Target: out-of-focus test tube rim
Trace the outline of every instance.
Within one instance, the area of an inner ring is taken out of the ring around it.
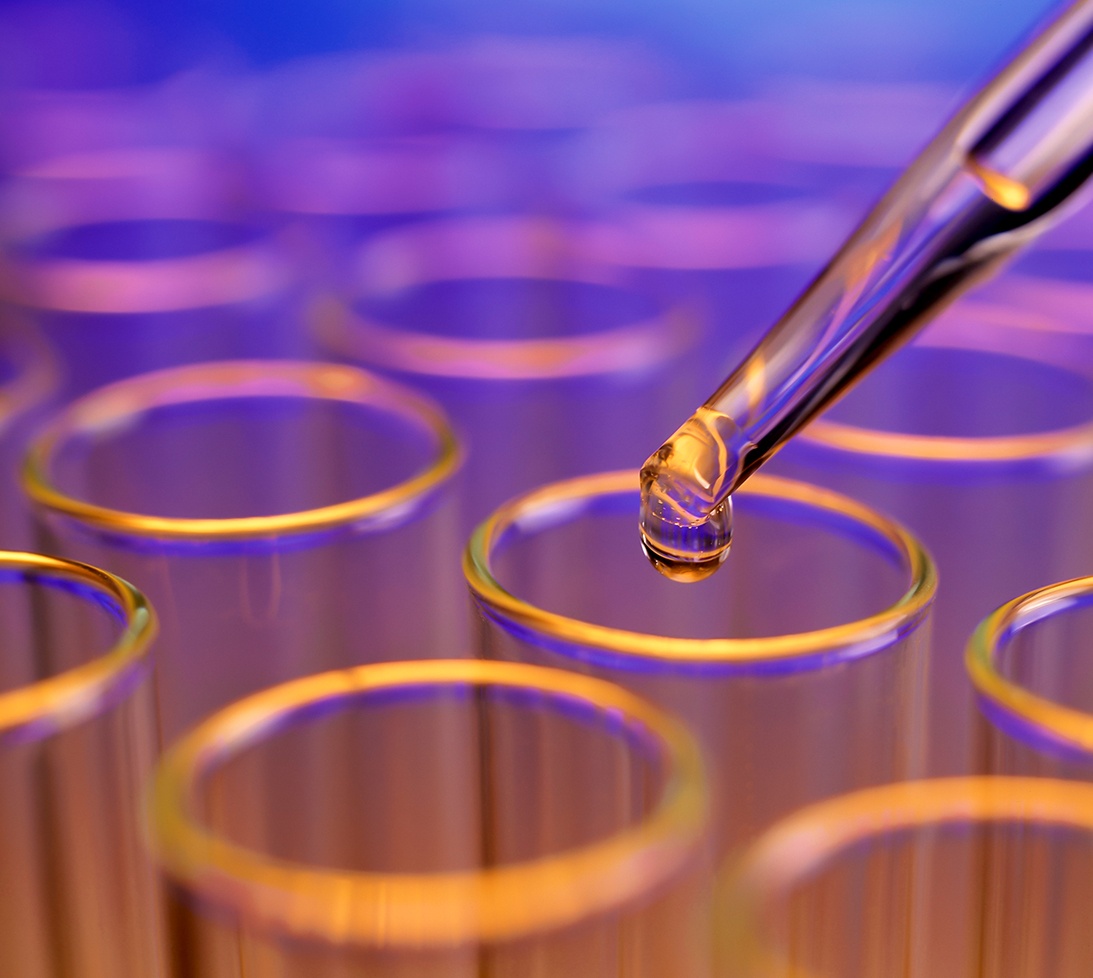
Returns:
[[[246,181],[226,156],[179,147],[133,148],[57,155],[15,173],[7,198],[0,198],[8,253],[0,264],[0,294],[24,308],[42,311],[111,314],[144,314],[206,309],[261,300],[284,291],[297,278],[278,233],[252,223],[238,205]],[[221,222],[254,229],[252,241],[185,256],[124,260],[20,256],[14,246],[48,233],[101,223],[135,223],[146,220],[193,220]]]
[[[486,660],[432,660],[375,664],[309,677],[267,690],[231,705],[187,734],[163,757],[148,795],[147,820],[151,848],[166,872],[197,897],[238,916],[244,923],[278,935],[363,947],[447,947],[474,942],[510,940],[563,927],[597,913],[615,911],[669,883],[695,853],[705,829],[707,790],[699,748],[682,723],[614,684],[560,670]],[[475,871],[400,874],[339,871],[286,862],[235,845],[202,826],[193,811],[201,781],[234,755],[316,707],[347,700],[365,705],[370,694],[447,686],[500,687],[531,691],[544,698],[578,703],[609,716],[613,727],[632,726],[662,755],[666,775],[663,794],[641,821],[609,838],[552,856]]]
[[[787,961],[779,947],[763,933],[771,901],[787,894],[795,884],[805,882],[842,855],[866,845],[871,839],[924,829],[991,824],[1017,824],[1078,829],[1093,835],[1093,784],[1052,779],[987,775],[904,782],[861,790],[801,808],[770,828],[742,854],[731,857],[722,871],[717,908],[720,972],[751,978],[771,978],[791,975],[795,978],[827,978]]]
[[[144,595],[121,578],[85,563],[38,554],[0,550],[0,571],[18,575],[28,581],[39,580],[78,585],[97,591],[115,608],[121,619],[121,631],[112,646],[86,663],[28,685],[0,693],[0,741],[39,740],[76,725],[95,716],[148,667],[148,651],[157,630],[156,616]]]
[[[650,370],[679,354],[691,344],[700,329],[683,308],[664,303],[651,316],[624,325],[558,338],[483,339],[451,336],[391,326],[361,312],[345,299],[328,297],[313,308],[312,327],[321,342],[340,356],[412,374],[481,380],[528,381],[605,375]],[[449,218],[387,233],[362,247],[357,263],[363,263],[370,253],[401,248],[398,287],[361,285],[354,299],[456,280],[529,279],[560,282],[572,281],[638,291],[625,280],[622,269],[597,260],[590,251],[587,232],[569,222],[536,216],[484,218]],[[467,267],[435,268],[428,265],[449,256],[450,248],[430,246],[429,233],[480,235],[493,244],[493,250],[480,245],[459,250],[459,259]],[[517,258],[518,249],[498,247],[498,241],[514,237],[534,252]],[[496,267],[484,255],[502,255]],[[413,255],[422,263],[419,268],[407,259]]]
[[[1007,643],[1023,629],[1054,614],[1064,613],[1077,602],[1093,598],[1093,575],[1052,584],[1032,591],[1005,603],[981,622],[968,642],[965,655],[965,664],[973,686],[989,707],[1000,710],[1011,720],[1038,738],[1044,738],[1064,749],[1078,753],[1087,759],[1093,757],[1093,714],[1062,705],[1035,693],[1005,676],[999,668],[999,658]]]
[[[864,428],[819,417],[800,432],[799,440],[829,449],[859,455],[943,463],[997,463],[1070,459],[1093,460],[1093,417],[1082,423],[1037,433],[974,437],[924,435]],[[971,325],[970,329],[955,329],[950,337],[941,329],[915,342],[917,346],[935,349],[981,350],[1064,370],[1060,364],[1040,359],[1016,347],[1018,331],[1032,336],[1031,328],[1044,329],[1049,317],[994,305],[968,302],[958,308]],[[1054,331],[1063,332],[1066,328],[1060,324]]]
[[[317,362],[243,360],[214,362],[171,368],[123,380],[96,390],[67,406],[40,430],[27,452],[22,475],[24,489],[36,505],[111,533],[161,539],[208,541],[250,540],[311,533],[341,527],[366,525],[371,519],[383,519],[416,506],[453,475],[461,461],[461,450],[442,410],[424,395],[360,369],[344,365]],[[383,410],[422,430],[435,445],[435,456],[424,470],[390,487],[358,498],[297,512],[229,518],[173,518],[117,510],[74,498],[53,483],[50,463],[66,437],[91,434],[154,408],[204,401],[247,399],[256,397],[281,397],[327,399]]]
[[[542,634],[580,647],[598,649],[639,661],[694,666],[798,665],[806,669],[836,659],[889,646],[910,630],[925,616],[937,590],[937,573],[932,558],[917,539],[901,525],[850,498],[813,485],[765,475],[751,478],[738,492],[809,506],[852,521],[884,546],[908,569],[909,587],[891,606],[857,621],[801,633],[775,636],[703,639],[652,635],[594,624],[544,610],[506,591],[493,574],[492,561],[508,530],[536,512],[589,497],[633,493],[636,513],[639,490],[635,472],[619,471],[560,481],[516,498],[498,508],[473,534],[463,557],[464,574],[476,599],[505,618]]]

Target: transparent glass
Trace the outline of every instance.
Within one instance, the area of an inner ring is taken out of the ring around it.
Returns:
[[[465,558],[465,572],[481,612],[478,646],[485,657],[552,665],[612,680],[685,719],[703,746],[711,774],[713,843],[705,855],[708,878],[691,893],[697,905],[705,907],[714,867],[725,850],[745,842],[777,817],[809,801],[858,787],[913,776],[920,768],[928,614],[936,585],[933,565],[916,540],[896,524],[847,498],[804,484],[756,476],[737,495],[739,541],[721,573],[704,581],[680,586],[654,573],[632,537],[639,488],[631,471],[555,483],[506,504],[475,532]],[[693,960],[661,963],[673,974],[704,974],[701,939]]]
[[[11,550],[29,547],[31,540],[31,522],[26,502],[19,485],[19,467],[30,432],[41,419],[58,392],[62,379],[56,353],[34,326],[8,311],[5,316],[0,343],[0,547]]]
[[[446,488],[459,463],[459,449],[442,413],[433,403],[405,388],[347,366],[283,361],[235,361],[186,367],[134,377],[94,392],[66,407],[39,433],[27,458],[23,482],[36,507],[41,549],[97,560],[140,582],[160,610],[163,631],[156,675],[164,736],[171,737],[205,714],[250,691],[312,671],[392,657],[453,655],[463,652],[465,619],[456,570],[433,558],[434,549],[454,551],[456,528]]]
[[[456,660],[388,663],[317,675],[264,691],[209,718],[171,749],[159,766],[150,798],[151,847],[179,892],[180,978],[303,974],[318,976],[514,976],[574,973],[593,976],[656,975],[646,962],[647,948],[660,943],[685,954],[688,920],[671,915],[671,893],[686,874],[705,827],[706,791],[697,746],[677,721],[616,686],[561,671],[504,663]]]
[[[65,400],[119,378],[178,364],[233,357],[304,355],[291,243],[253,204],[249,179],[239,160],[196,148],[131,147],[58,155],[22,169],[6,186],[0,205],[5,217],[5,250],[0,266],[0,296],[29,315],[65,358]]]
[[[975,777],[923,781],[866,790],[810,806],[775,825],[732,867],[718,914],[720,949],[718,975],[727,978],[925,978],[1029,978],[1046,975],[1071,978],[1087,974],[1093,950],[1087,911],[1093,892],[1093,786],[1044,778]]]
[[[687,309],[702,326],[702,340],[685,352],[677,372],[686,380],[689,411],[739,362],[808,282],[850,229],[854,214],[820,191],[808,175],[772,156],[766,139],[771,123],[770,113],[752,101],[695,98],[653,101],[625,108],[604,118],[579,139],[567,157],[572,185],[598,219],[589,244],[598,260],[621,267],[664,300]]]
[[[94,567],[30,553],[0,551],[0,624],[4,637],[4,654],[0,662],[0,972],[25,978],[98,978],[103,975],[133,978],[164,975],[162,919],[153,870],[143,855],[139,831],[139,792],[157,751],[154,706],[147,681],[150,645],[156,630],[155,617],[144,596],[125,582]]]
[[[1082,372],[1049,364],[1011,348],[1009,332],[995,329],[996,313],[968,301],[955,306],[919,341],[892,357],[824,416],[805,429],[769,464],[775,472],[816,481],[892,514],[921,538],[935,558],[943,583],[935,608],[930,673],[929,772],[934,775],[973,773],[974,702],[963,666],[963,647],[982,616],[1016,594],[1085,572],[1093,539],[1093,527],[1083,515],[1093,487],[1093,382]]]
[[[468,443],[468,462],[461,479],[465,534],[505,498],[552,479],[617,465],[636,465],[647,451],[647,440],[688,399],[679,357],[695,340],[697,324],[680,309],[648,295],[627,270],[596,258],[589,226],[577,222],[525,215],[457,218],[422,222],[373,237],[356,254],[356,294],[351,302],[331,301],[318,305],[312,320],[322,345],[338,355],[409,380],[439,399]]]
[[[983,620],[968,643],[965,663],[980,704],[980,763],[989,773],[1054,776],[1093,780],[1093,672],[1088,653],[1093,616],[1093,577],[1083,577],[1043,587],[1011,600]]]

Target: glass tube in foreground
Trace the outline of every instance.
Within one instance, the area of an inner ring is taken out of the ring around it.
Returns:
[[[978,621],[1015,594],[1086,572],[1093,541],[1093,523],[1084,517],[1093,487],[1093,380],[1083,373],[1044,362],[1012,345],[1013,333],[998,329],[999,309],[984,310],[975,302],[960,302],[942,316],[921,339],[884,362],[851,393],[799,434],[770,462],[767,470],[810,480],[847,493],[894,516],[911,529],[934,555],[943,584],[934,613],[929,696],[929,774],[972,773],[975,706],[963,665],[963,649]]]
[[[163,628],[156,674],[164,735],[172,736],[212,710],[258,688],[318,670],[374,660],[459,654],[466,644],[457,570],[432,555],[456,550],[454,516],[446,502],[446,485],[459,463],[459,451],[440,409],[412,391],[348,366],[284,361],[232,361],[191,366],[135,377],[93,392],[56,414],[33,443],[25,470],[25,488],[36,504],[41,547],[115,568],[142,586],[159,608]]]
[[[150,798],[151,843],[178,894],[179,978],[300,975],[518,978],[529,975],[651,976],[649,947],[659,944],[685,955],[693,935],[670,902],[705,829],[706,793],[697,747],[677,721],[616,686],[564,672],[508,663],[453,660],[387,663],[313,676],[261,692],[211,717],[182,739],[161,761]]]
[[[969,641],[965,663],[979,699],[981,764],[987,772],[1007,774],[1064,776],[1093,781],[1093,656],[1089,655],[1093,636],[1093,576],[1044,586],[1008,602],[985,618]]]
[[[748,840],[773,820],[804,803],[858,787],[914,776],[920,771],[928,612],[936,585],[933,565],[916,540],[896,524],[847,498],[801,483],[756,476],[737,497],[734,551],[720,572],[705,581],[681,586],[654,572],[633,538],[639,491],[634,473],[620,471],[557,483],[510,501],[476,531],[465,557],[465,572],[481,612],[478,646],[485,657],[557,666],[615,681],[679,716],[696,732],[705,752],[711,780],[713,841],[706,858],[710,877],[721,853]],[[700,884],[691,896],[700,907],[709,899]]]
[[[164,974],[162,919],[153,870],[143,854],[139,830],[139,797],[156,751],[154,708],[147,681],[149,646],[156,629],[154,614],[142,595],[123,581],[94,567],[36,554],[4,551],[0,553],[0,623],[4,650],[0,662],[0,973],[21,978],[101,978],[155,978]]]
[[[729,880],[718,911],[719,978],[1034,978],[1077,978],[1088,974],[1093,951],[1087,911],[1093,896],[1093,785],[1042,778],[975,777],[922,781],[861,791],[811,806],[774,825],[727,873]]]

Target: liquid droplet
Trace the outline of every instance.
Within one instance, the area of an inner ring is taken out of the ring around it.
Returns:
[[[656,569],[663,575],[676,582],[690,583],[702,580],[713,574],[728,556],[732,537],[732,518],[731,499],[726,499],[702,522],[684,526],[659,519],[644,519],[641,526],[641,540],[643,551]]]
[[[645,464],[640,474],[642,501],[640,525],[643,550],[658,571],[675,581],[692,582],[704,579],[714,573],[727,557],[732,537],[732,505],[722,487],[732,485],[740,465],[739,448],[745,444],[731,418],[703,406]]]

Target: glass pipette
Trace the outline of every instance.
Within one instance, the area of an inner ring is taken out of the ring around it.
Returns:
[[[732,533],[731,493],[797,431],[863,375],[870,366],[908,340],[933,314],[1051,224],[1048,216],[1080,186],[1093,168],[1093,0],[1083,0],[1066,8],[958,112],[909,167],[806,290],[704,404],[646,462],[640,473],[642,546],[658,570],[677,580],[698,580],[714,572],[727,555]]]

